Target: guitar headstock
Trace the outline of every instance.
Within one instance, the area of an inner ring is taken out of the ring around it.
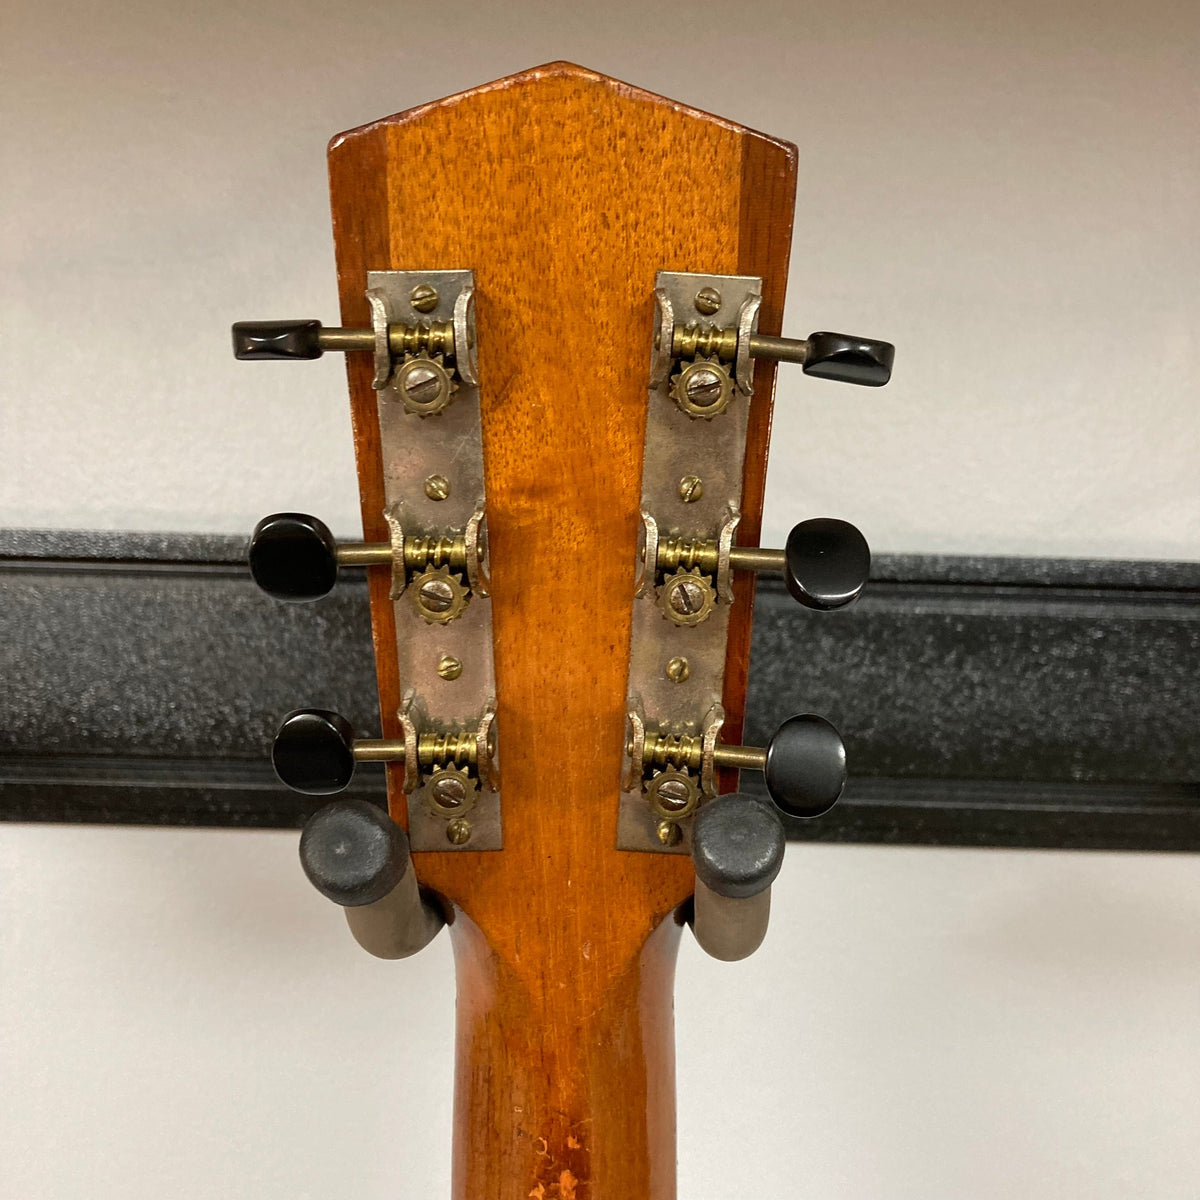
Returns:
[[[278,513],[255,530],[251,564],[260,583],[280,599],[318,598],[346,565],[369,570],[382,736],[363,739],[335,715],[303,710],[289,716],[275,744],[276,768],[285,781],[313,793],[338,791],[360,760],[386,761],[392,822],[363,805],[334,806],[315,817],[301,844],[313,882],[347,907],[354,932],[374,951],[397,956],[419,947],[449,919],[459,960],[460,1116],[496,1162],[514,1166],[524,1150],[510,1108],[463,1066],[464,1054],[503,1053],[514,1021],[536,1024],[549,1091],[539,1099],[525,1074],[515,1092],[542,1116],[522,1120],[579,1179],[579,1121],[621,1125],[597,1099],[609,1087],[600,1060],[623,1037],[646,1049],[670,1024],[638,1007],[669,990],[674,936],[694,891],[696,932],[711,953],[740,958],[762,940],[769,886],[782,856],[783,830],[772,808],[736,792],[738,769],[763,768],[777,806],[798,816],[823,812],[839,795],[846,765],[837,732],[813,715],[786,720],[767,749],[740,746],[756,570],[781,571],[797,601],[824,610],[852,602],[866,581],[870,554],[856,529],[828,518],[800,522],[781,551],[758,548],[776,361],[800,362],[810,374],[875,385],[888,380],[892,350],[886,343],[821,332],[799,342],[780,337],[796,179],[794,147],[561,62],[336,136],[328,149],[343,325],[274,321],[234,327],[239,357],[312,357],[332,349],[346,352],[365,542],[339,547],[319,520]],[[633,1147],[591,1145],[590,1178],[604,1158],[608,1180],[646,1178],[644,1126]],[[642,1074],[640,1109],[652,1128],[669,1083]],[[456,1195],[493,1194],[467,1183],[467,1148],[456,1152]],[[583,1038],[582,1060],[568,1068],[566,1045]]]

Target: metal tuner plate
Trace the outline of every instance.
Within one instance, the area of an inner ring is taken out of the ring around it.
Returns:
[[[400,717],[414,752],[405,757],[405,791],[409,799],[409,838],[413,851],[468,851],[501,849],[502,838],[493,718],[495,693],[491,607],[487,586],[484,472],[473,307],[473,274],[470,270],[369,272],[368,291],[376,337],[375,387],[377,392],[386,506],[393,547],[393,587],[399,676],[404,696]],[[478,789],[454,811],[438,791],[433,769],[422,766],[415,748],[422,734],[476,739]],[[414,332],[400,351],[388,333],[398,325]]]
[[[718,276],[663,271],[656,278],[657,327],[652,348],[642,491],[642,533],[634,607],[627,711],[630,715],[617,845],[626,850],[689,853],[694,806],[682,804],[677,815],[669,814],[653,786],[655,766],[642,760],[642,731],[693,738],[711,748],[719,731],[731,592],[729,556],[739,518],[753,364],[744,348],[757,327],[762,281],[756,277]],[[710,752],[690,770],[702,805],[716,790]]]

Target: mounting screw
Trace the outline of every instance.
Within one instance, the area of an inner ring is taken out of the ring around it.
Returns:
[[[440,501],[446,499],[450,493],[450,485],[446,477],[439,474],[432,474],[426,480],[424,486],[425,496],[434,501]]]
[[[700,500],[703,494],[703,487],[702,480],[697,475],[686,475],[680,479],[678,492],[680,500],[685,503],[690,503]]]
[[[694,302],[696,310],[704,315],[712,315],[719,311],[722,304],[722,298],[720,292],[711,287],[704,287],[695,296]]]
[[[428,285],[422,284],[415,287],[410,294],[410,303],[413,309],[421,313],[428,313],[435,309],[439,301],[439,296],[435,289]]]
[[[656,831],[658,839],[663,846],[673,846],[678,844],[682,837],[682,832],[676,821],[662,820],[657,824]]]
[[[681,683],[687,680],[690,674],[690,667],[686,657],[672,657],[666,667],[666,676],[675,683]]]
[[[454,818],[448,822],[446,832],[448,841],[455,845],[463,845],[468,841],[471,835],[471,825],[465,818]]]
[[[437,673],[443,679],[449,681],[455,680],[461,676],[463,668],[462,661],[451,655],[444,655],[440,660],[437,667]]]

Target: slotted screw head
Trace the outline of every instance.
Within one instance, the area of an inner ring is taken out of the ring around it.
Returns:
[[[702,480],[697,475],[687,475],[681,478],[679,486],[679,497],[685,503],[692,503],[701,499],[703,494],[703,487]]]
[[[704,604],[705,594],[702,586],[698,580],[683,578],[672,582],[669,598],[670,607],[677,613],[684,616],[690,616],[700,611]]]
[[[454,593],[451,585],[447,580],[435,578],[427,581],[421,585],[419,592],[420,603],[427,611],[435,613],[444,613],[451,607],[454,597]]]
[[[690,791],[686,783],[680,779],[666,779],[658,785],[655,793],[660,807],[668,811],[677,812],[685,810],[691,801]]]
[[[444,680],[451,681],[459,678],[462,674],[463,666],[462,661],[452,655],[444,655],[439,661],[437,668],[438,675]]]
[[[687,680],[690,675],[690,668],[687,658],[678,655],[669,660],[666,669],[667,676],[672,682],[681,683]]]
[[[705,367],[689,373],[686,382],[686,392],[688,400],[697,407],[703,408],[711,406],[720,400],[723,392],[721,376],[713,368]]]
[[[461,779],[451,776],[437,780],[433,786],[433,794],[438,805],[446,809],[460,808],[467,798],[467,787]]]
[[[712,287],[704,287],[697,292],[694,301],[697,311],[704,315],[712,315],[719,311],[722,303],[721,293]]]
[[[415,287],[410,294],[410,303],[415,310],[422,313],[428,313],[435,309],[439,301],[439,296],[434,288],[424,283]]]
[[[432,500],[439,501],[446,499],[450,493],[450,485],[445,476],[438,474],[432,474],[425,480],[424,490],[427,497]]]
[[[437,371],[431,365],[417,364],[405,373],[403,380],[403,386],[405,393],[415,404],[429,404],[436,400],[442,388],[442,382]]]
[[[448,841],[455,845],[463,845],[468,841],[471,835],[471,825],[465,818],[454,818],[448,822],[446,831]]]
[[[659,842],[665,846],[673,846],[678,844],[682,837],[682,832],[677,823],[673,821],[663,820],[657,824],[656,831]]]

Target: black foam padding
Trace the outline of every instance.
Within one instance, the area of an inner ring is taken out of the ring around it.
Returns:
[[[783,723],[769,741],[764,774],[768,793],[777,807],[787,815],[804,818],[818,817],[831,809],[841,795],[846,779],[846,758],[844,745],[838,730],[829,722],[818,715],[806,714],[791,717]]]
[[[875,387],[885,385],[890,379],[894,360],[895,346],[887,342],[831,332],[814,332],[807,338],[808,347],[803,369],[808,375],[856,385]]]
[[[301,864],[310,882],[326,897],[343,907],[356,907],[373,903],[388,895],[403,878],[410,862],[409,844],[405,832],[374,804],[361,800],[340,800],[328,804],[311,817],[302,831],[299,847]]]
[[[739,793],[730,793],[716,798],[701,808],[694,819],[692,857],[697,876],[712,891],[727,898],[742,899],[757,895],[769,887],[778,874],[783,861],[786,839],[782,824],[776,812],[763,799]]]
[[[314,319],[285,321],[251,321],[235,323],[231,329],[235,359],[243,360],[307,360],[319,358],[323,352],[319,343],[321,321]]]
[[[316,517],[300,513],[276,513],[264,518],[255,527],[249,543],[247,558],[251,574],[258,586],[275,599],[287,602],[304,602],[322,598],[331,591],[337,581],[338,571],[335,539],[326,525]]]
[[[271,759],[277,775],[284,784],[296,791],[311,795],[330,795],[345,790],[354,774],[353,744],[354,732],[348,721],[337,713],[324,710],[296,710],[287,715],[275,736],[272,746]]]
[[[813,518],[797,524],[788,535],[785,551],[784,581],[790,594],[800,603],[811,609],[828,611],[843,607],[857,599],[870,576],[871,556],[867,541],[858,529],[847,522],[831,518]]]

